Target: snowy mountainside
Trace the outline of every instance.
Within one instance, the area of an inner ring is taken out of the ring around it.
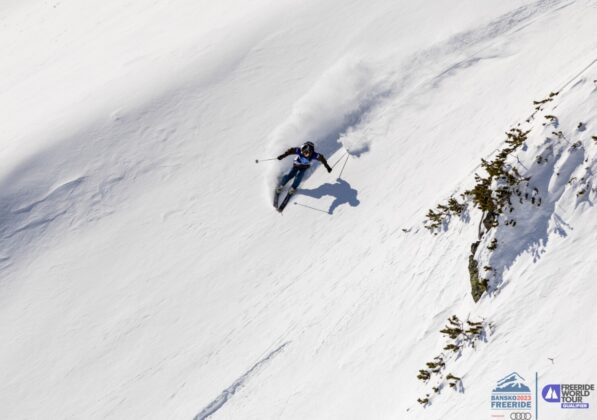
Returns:
[[[561,375],[570,379],[570,372],[555,366],[560,356],[569,364],[573,357],[586,358],[591,346],[577,346],[577,334],[588,334],[592,323],[591,304],[592,272],[597,260],[591,250],[591,243],[595,240],[594,199],[597,195],[593,174],[597,163],[597,138],[590,130],[597,116],[594,105],[597,88],[597,70],[591,67],[559,92],[552,92],[546,99],[534,101],[535,109],[531,116],[522,118],[506,136],[511,145],[495,152],[475,170],[475,177],[462,186],[465,209],[459,216],[446,209],[438,224],[427,229],[438,237],[459,231],[462,225],[478,225],[477,232],[469,238],[471,249],[468,268],[472,283],[471,260],[486,289],[477,306],[459,315],[490,320],[489,337],[483,337],[484,344],[475,346],[477,352],[490,352],[489,358],[513,357],[511,353],[521,351],[517,346],[507,345],[512,338],[505,339],[499,348],[493,343],[514,333],[522,348],[539,346],[543,359],[537,359],[535,351],[520,357],[535,367],[526,371],[540,373],[540,379]],[[429,378],[422,392],[432,405],[443,397],[441,392],[431,392],[431,386],[441,389],[449,384],[448,372],[458,369],[469,370],[471,365],[465,357],[478,358],[465,345],[455,358],[450,351],[440,353],[446,368]],[[474,199],[464,190],[476,182],[480,187],[487,172],[494,171],[498,160],[503,170],[487,184],[495,202],[503,198],[504,207],[491,217],[478,209]],[[577,418],[575,413],[548,412],[541,417],[554,418]],[[520,374],[514,373],[497,383],[499,389],[503,382],[520,381]],[[593,371],[584,371],[575,375],[590,384]],[[496,306],[505,301],[512,302],[515,311]],[[517,328],[527,333],[527,337],[516,335]],[[501,195],[505,191],[510,191],[511,195]]]
[[[489,398],[497,380],[514,371],[527,378],[530,371],[578,382],[597,378],[591,362],[595,256],[594,192],[577,193],[593,181],[595,116],[594,27],[597,5],[594,1],[510,0],[490,4],[467,0],[455,5],[400,1],[258,2],[166,0],[139,3],[31,0],[0,5],[0,49],[4,55],[0,110],[5,117],[0,185],[0,335],[7,344],[0,349],[0,413],[3,418],[176,419],[207,418],[486,418]],[[558,128],[541,114],[534,118],[527,148],[518,158],[538,177],[545,204],[537,214],[523,210],[514,231],[501,224],[482,240],[518,244],[515,254],[482,254],[478,260],[502,268],[494,292],[473,303],[467,267],[471,243],[477,240],[479,215],[471,207],[469,220],[453,219],[448,229],[434,236],[422,227],[426,210],[468,187],[480,160],[503,146],[503,132],[525,119],[530,103],[563,86],[548,112],[558,117]],[[424,408],[416,401],[430,390],[415,375],[444,346],[439,330],[452,314],[491,321],[496,329],[473,350],[468,349],[448,366],[462,381],[462,393],[446,389]],[[331,163],[351,152],[330,174],[315,166],[282,217],[271,209],[272,187],[290,161],[254,163],[312,138]],[[550,133],[558,130],[583,146],[574,151]],[[532,247],[510,232],[529,232]]]

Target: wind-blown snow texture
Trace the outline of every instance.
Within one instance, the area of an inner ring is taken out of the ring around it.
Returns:
[[[499,379],[512,372],[550,382],[597,382],[595,322],[596,270],[595,157],[597,129],[596,0],[494,1],[316,1],[158,0],[150,2],[22,0],[0,4],[1,101],[0,240],[0,417],[8,419],[274,419],[440,419],[489,418],[489,395]],[[428,208],[469,186],[480,159],[503,145],[504,132],[527,119],[532,102],[559,88],[563,91],[544,111],[558,116],[559,128],[538,114],[520,161],[534,177],[543,203],[539,211],[521,203],[517,227],[500,226],[492,233],[504,246],[478,259],[501,269],[494,280],[497,291],[473,304],[466,265],[480,215],[471,210],[469,221],[454,220],[447,231],[432,236],[421,225]],[[424,409],[417,402],[430,388],[416,379],[417,372],[442,349],[441,327],[452,314],[491,321],[495,328],[487,340],[450,362],[449,369],[463,380],[460,393],[446,388]],[[271,207],[272,186],[291,160],[254,163],[311,139],[333,164],[349,150],[347,163],[340,162],[331,174],[316,165],[281,218]],[[542,419],[592,418],[593,411],[542,411]],[[561,129],[566,141],[550,134]]]

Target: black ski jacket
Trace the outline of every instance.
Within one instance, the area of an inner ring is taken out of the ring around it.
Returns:
[[[293,166],[299,169],[308,169],[311,165],[311,160],[315,159],[322,163],[326,168],[329,173],[332,169],[323,155],[315,151],[308,157],[304,155],[299,147],[294,147],[289,149],[281,155],[277,157],[280,160],[288,156],[293,155],[297,155],[293,164]]]

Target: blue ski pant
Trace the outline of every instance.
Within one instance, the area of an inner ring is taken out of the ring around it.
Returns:
[[[287,184],[290,179],[294,178],[294,180],[292,184],[292,188],[297,189],[303,178],[305,174],[306,170],[307,169],[301,169],[294,167],[281,179],[280,185],[284,185]]]

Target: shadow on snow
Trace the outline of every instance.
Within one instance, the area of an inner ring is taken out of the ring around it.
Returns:
[[[345,180],[338,178],[335,183],[325,183],[314,189],[299,189],[298,194],[319,199],[325,196],[329,196],[334,197],[334,200],[327,211],[328,214],[332,215],[335,209],[344,204],[348,204],[352,207],[357,207],[360,203],[357,197],[358,191],[355,189]],[[312,208],[303,204],[297,203],[299,205]],[[313,208],[311,209],[323,211],[323,210]]]

